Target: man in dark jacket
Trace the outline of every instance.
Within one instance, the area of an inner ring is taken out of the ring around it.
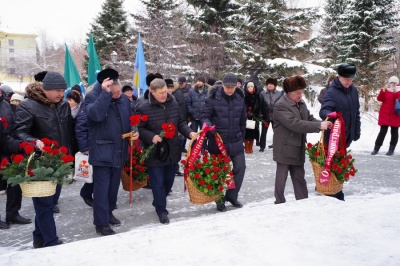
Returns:
[[[273,112],[275,104],[283,95],[283,91],[277,89],[277,78],[268,78],[266,81],[267,88],[260,93],[260,107],[261,111],[262,119],[267,122],[269,126],[267,127],[263,124],[260,140],[260,152],[264,152],[266,145],[266,140],[267,132],[269,127],[273,128]],[[273,145],[270,145],[269,148],[273,148]]]
[[[30,142],[36,142],[36,146],[41,149],[45,146],[40,139],[45,138],[57,141],[59,145],[67,147],[69,152],[73,154],[72,145],[74,136],[71,112],[69,104],[63,100],[64,92],[68,87],[64,78],[61,74],[49,71],[45,73],[42,83],[38,82],[33,83],[27,86],[26,90],[28,98],[21,102],[16,111],[14,135],[19,139]],[[58,245],[61,243],[57,236],[53,212],[59,212],[57,205],[61,190],[61,186],[58,184],[55,195],[47,197],[36,197],[32,198],[36,214],[35,219],[35,230],[33,233],[33,246],[37,248]]]
[[[87,94],[85,100],[89,133],[89,162],[93,167],[93,173],[94,187],[93,194],[94,200],[93,209],[94,223],[97,233],[101,235],[110,235],[115,234],[114,230],[110,228],[110,224],[118,227],[121,223],[112,213],[116,206],[121,173],[123,163],[128,159],[128,139],[122,139],[122,134],[127,133],[131,131],[130,122],[129,118],[131,113],[130,101],[126,95],[122,94],[121,87],[118,77],[118,72],[112,69],[105,69],[98,74],[96,83],[93,90]],[[138,138],[137,132],[134,136],[134,140]]]
[[[353,141],[357,141],[360,137],[361,132],[360,107],[359,98],[357,90],[352,84],[356,74],[356,66],[351,63],[344,63],[338,66],[338,77],[335,78],[329,87],[324,97],[319,114],[322,119],[326,119],[327,115],[332,112],[341,112],[345,123],[346,144],[348,148]],[[344,193],[341,191],[331,196],[344,201]],[[327,130],[324,136],[324,142],[329,143],[330,130]]]
[[[189,91],[188,97],[186,99],[186,104],[189,115],[190,116],[191,124],[190,126],[192,130],[196,132],[201,129],[202,125],[201,120],[202,110],[205,104],[207,98],[208,92],[208,87],[205,83],[205,78],[203,77],[198,77],[194,89]]]
[[[19,224],[27,224],[31,223],[31,219],[24,218],[18,213],[21,208],[22,198],[22,192],[20,186],[16,186],[6,185],[6,181],[0,179],[0,182],[4,182],[3,185],[7,195],[6,208],[6,223],[8,224],[12,223]],[[0,117],[5,121],[2,121],[3,131],[2,129],[3,138],[8,135],[11,136],[13,131],[14,121],[14,117],[11,105],[6,101],[6,97],[1,88],[0,89]],[[0,154],[0,159],[5,156],[17,152],[13,152],[6,150],[8,149],[4,149]],[[18,142],[17,140],[13,142]],[[0,224],[0,228],[2,227]]]
[[[192,88],[191,84],[187,83],[187,80],[185,76],[180,76],[178,79],[179,89],[183,92],[185,99],[186,100],[189,94],[189,92]]]
[[[225,75],[222,86],[214,86],[210,89],[209,96],[202,111],[202,121],[210,126],[215,125],[215,130],[221,137],[226,148],[233,165],[233,172],[235,185],[235,189],[227,190],[222,203],[217,203],[217,210],[222,212],[226,211],[225,200],[230,202],[234,207],[241,208],[242,204],[238,200],[238,196],[244,177],[246,167],[243,142],[245,137],[247,114],[243,90],[237,88],[237,77],[231,73]],[[215,154],[220,153],[215,141],[215,137],[209,133],[208,149],[210,153]]]
[[[143,115],[148,115],[148,120],[143,122],[139,126],[140,139],[143,144],[145,149],[154,144],[158,145],[146,160],[146,164],[150,177],[153,196],[153,205],[159,218],[160,223],[165,224],[169,223],[166,197],[173,185],[176,172],[178,168],[178,163],[181,158],[181,151],[178,136],[178,131],[186,137],[194,138],[197,135],[190,129],[180,113],[178,104],[171,95],[167,93],[167,87],[164,80],[156,78],[150,84],[149,92],[147,100],[137,108],[137,113]],[[162,130],[162,125],[166,123],[172,123],[175,127],[172,138],[161,138],[160,134]],[[163,149],[166,153],[160,153]]]

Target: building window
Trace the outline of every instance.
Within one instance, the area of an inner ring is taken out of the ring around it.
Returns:
[[[11,68],[10,67],[9,72],[10,75],[14,75],[15,73],[15,68]]]
[[[9,46],[14,46],[14,40],[13,39],[9,39],[8,42],[9,42]]]
[[[9,53],[14,53],[14,49],[10,48],[9,51]]]

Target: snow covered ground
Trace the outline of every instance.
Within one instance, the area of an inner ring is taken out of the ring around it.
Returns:
[[[307,200],[295,201],[289,179],[287,185],[287,204],[273,205],[273,181],[274,169],[270,151],[262,154],[254,147],[255,153],[246,157],[247,167],[245,180],[240,198],[244,204],[243,209],[236,209],[227,204],[229,210],[224,213],[216,213],[214,204],[199,206],[188,203],[187,196],[181,190],[179,181],[168,201],[172,223],[166,226],[159,224],[152,210],[149,191],[141,191],[134,195],[136,209],[127,211],[126,198],[126,194],[120,194],[118,216],[126,221],[134,219],[136,226],[130,225],[125,231],[109,237],[95,237],[90,219],[86,222],[91,233],[85,240],[75,239],[71,237],[82,233],[71,226],[70,220],[79,220],[82,214],[74,209],[83,207],[81,201],[67,209],[61,204],[61,212],[56,219],[58,229],[67,228],[63,235],[70,236],[64,245],[36,250],[29,248],[21,251],[18,246],[12,245],[0,247],[0,265],[160,265],[181,265],[185,264],[198,265],[400,265],[400,182],[398,178],[400,151],[396,151],[394,156],[389,157],[384,155],[389,145],[390,133],[386,138],[379,156],[369,156],[380,127],[376,126],[375,113],[362,115],[362,134],[360,140],[352,144],[352,153],[356,159],[356,167],[361,170],[345,187],[346,201],[342,202],[332,198],[318,195],[313,190],[312,175],[308,162],[306,162],[306,177],[310,194]],[[0,234],[0,243],[6,243],[1,238],[6,237],[11,239],[20,232],[2,230]],[[319,140],[319,134],[308,134],[310,143]],[[25,234],[30,234],[32,230],[13,226],[10,230],[26,230]],[[70,188],[66,188],[63,203],[70,201],[67,190],[73,188],[74,184]],[[312,108],[312,114],[318,117],[319,104]],[[68,220],[63,218],[63,214],[70,216]],[[268,142],[273,137],[269,131]],[[24,204],[30,201],[24,198]]]

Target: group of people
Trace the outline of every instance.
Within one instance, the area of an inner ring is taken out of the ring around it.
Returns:
[[[196,78],[196,85],[192,88],[183,75],[175,82],[171,78],[164,79],[160,73],[149,74],[146,79],[148,90],[138,99],[132,96],[132,87],[121,86],[118,72],[112,69],[105,69],[99,73],[91,91],[83,95],[78,87],[71,89],[66,95],[67,101],[63,100],[67,84],[60,73],[43,71],[34,76],[36,81],[26,87],[27,98],[20,103],[14,115],[6,99],[0,98],[0,115],[8,118],[8,127],[1,124],[0,155],[7,156],[20,151],[18,146],[21,141],[35,141],[37,150],[44,148],[40,140],[44,137],[52,139],[67,147],[72,154],[78,151],[89,155],[89,162],[93,167],[93,183],[83,185],[80,194],[86,204],[93,207],[93,222],[96,232],[101,235],[111,235],[115,233],[111,226],[118,226],[122,222],[112,214],[117,206],[118,191],[123,164],[128,158],[128,142],[139,139],[144,149],[154,144],[155,148],[146,160],[153,198],[152,204],[161,224],[169,224],[167,196],[173,186],[175,175],[180,174],[179,164],[187,139],[193,139],[203,124],[215,126],[215,130],[221,137],[232,162],[235,187],[226,191],[222,201],[215,202],[218,211],[226,211],[226,201],[239,209],[243,206],[239,199],[239,194],[246,170],[245,153],[251,153],[255,139],[260,145],[260,153],[266,148],[266,133],[269,126],[273,128],[273,158],[277,165],[275,180],[275,204],[285,203],[284,191],[288,173],[292,176],[296,200],[308,198],[304,167],[306,134],[327,130],[327,137],[333,121],[325,121],[327,114],[334,111],[342,113],[346,126],[346,146],[359,139],[361,133],[358,94],[352,83],[356,73],[355,65],[346,63],[339,66],[338,71],[323,98],[320,113],[321,121],[311,115],[302,97],[307,82],[300,75],[283,80],[283,93],[277,89],[277,78],[267,78],[265,91],[255,79],[242,83],[233,73],[228,73],[219,81],[202,77]],[[57,185],[57,193],[51,197],[33,198],[36,216],[32,242],[35,248],[57,245],[63,243],[58,238],[53,213],[60,211],[57,207],[62,187]],[[31,223],[17,212],[21,207],[21,192],[19,186],[7,187],[7,198],[6,223],[0,223],[5,229],[8,223]],[[147,117],[138,125],[138,131],[131,134],[130,139],[123,139],[121,135],[131,132],[130,117],[133,113]],[[202,147],[214,155],[220,152],[213,134],[208,134],[208,142]],[[248,120],[263,121],[261,135],[258,128],[245,128]],[[160,136],[166,123],[173,125],[171,135],[167,138]],[[333,196],[343,200],[345,195],[341,192]],[[9,205],[17,210],[12,213]]]

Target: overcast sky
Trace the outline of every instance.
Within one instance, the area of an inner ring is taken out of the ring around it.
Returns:
[[[90,23],[94,20],[101,11],[101,7],[104,0],[11,0],[0,0],[0,6],[1,10],[0,14],[1,28],[12,30],[16,30],[19,32],[38,33],[43,29],[56,43],[61,43],[75,41],[80,41],[84,42],[85,36],[90,27]],[[125,10],[130,13],[139,12],[143,9],[139,0],[124,0]],[[287,0],[296,6],[309,6],[320,5],[325,0]]]

